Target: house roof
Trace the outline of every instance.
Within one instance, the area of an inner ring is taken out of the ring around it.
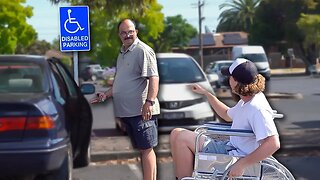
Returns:
[[[248,33],[244,32],[221,32],[217,33],[206,33],[202,34],[203,42],[203,48],[217,48],[232,47],[236,45],[247,45],[248,43]],[[188,44],[187,50],[188,49],[198,49],[199,47],[199,36],[192,38]],[[173,49],[178,49],[178,47],[174,47]]]

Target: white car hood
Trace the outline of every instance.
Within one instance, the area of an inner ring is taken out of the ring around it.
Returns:
[[[159,101],[172,101],[189,100],[196,99],[203,96],[204,95],[200,95],[192,91],[189,85],[191,85],[190,84],[183,84],[160,84],[158,98]],[[208,82],[200,82],[199,85],[205,88],[210,90],[212,93],[212,89],[210,86]]]

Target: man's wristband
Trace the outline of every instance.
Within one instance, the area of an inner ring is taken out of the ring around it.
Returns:
[[[147,99],[146,98],[146,102],[150,103],[150,104],[152,107],[155,103],[156,102],[151,100]]]

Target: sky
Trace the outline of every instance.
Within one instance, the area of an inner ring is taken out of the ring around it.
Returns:
[[[33,8],[33,17],[26,21],[33,26],[37,32],[39,40],[45,40],[51,42],[59,37],[59,6],[67,6],[67,4],[52,5],[49,0],[27,0],[25,5],[32,6]],[[173,16],[181,14],[183,18],[187,20],[187,22],[194,26],[195,28],[199,29],[198,24],[198,0],[158,0],[158,3],[163,6],[162,12],[164,13],[165,17],[169,16]],[[218,6],[226,1],[225,0],[201,0],[201,2],[204,1],[204,5],[202,13],[203,17],[205,17],[204,21],[202,22],[203,26],[202,31],[205,32],[204,26],[207,26],[211,31],[216,29],[218,22],[218,18],[221,11]]]

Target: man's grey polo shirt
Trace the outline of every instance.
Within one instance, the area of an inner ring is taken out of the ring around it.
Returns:
[[[116,73],[113,85],[113,98],[115,117],[131,117],[141,115],[143,105],[147,97],[148,86],[148,82],[147,77],[154,76],[158,76],[158,73],[156,56],[152,48],[151,48],[137,38],[131,46],[125,52],[122,47],[117,59]],[[160,114],[160,108],[159,104],[158,99],[156,99],[152,109],[153,109],[152,115]]]

